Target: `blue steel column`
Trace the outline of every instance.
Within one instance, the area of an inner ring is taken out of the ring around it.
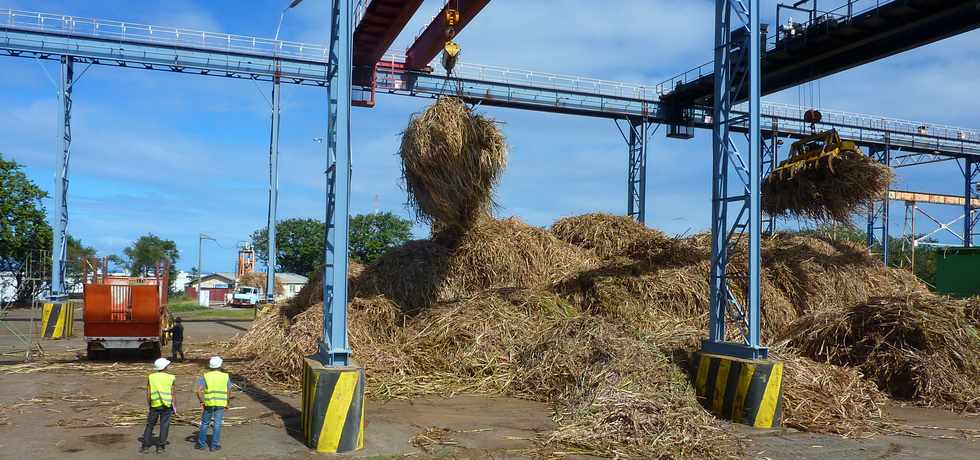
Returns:
[[[716,0],[715,24],[714,97],[713,117],[714,121],[712,136],[713,151],[712,168],[712,226],[711,231],[712,249],[709,292],[710,305],[709,312],[709,342],[716,343],[723,342],[725,338],[725,321],[728,304],[726,270],[728,256],[727,233],[727,204],[729,117],[731,109],[729,84],[730,76],[729,50],[731,13],[728,2],[724,0]]]
[[[762,153],[760,116],[761,82],[760,64],[761,50],[759,15],[759,0],[750,0],[748,12],[744,8],[744,2],[733,0],[717,0],[715,31],[715,70],[713,144],[712,215],[712,254],[710,280],[709,340],[702,342],[702,352],[752,359],[766,358],[768,349],[762,347],[760,338],[761,300],[760,282],[761,266],[761,230],[762,224],[760,190],[762,167]],[[732,250],[739,247],[735,244],[746,231],[748,235],[748,272],[744,277],[746,288],[744,309],[729,285],[730,274],[728,265]],[[744,83],[745,76],[735,80],[740,65],[747,73],[749,114],[734,119],[732,110],[739,87]],[[731,136],[730,127],[731,123],[743,123],[747,116],[749,124],[747,158],[740,154]],[[732,19],[736,7],[748,30],[748,43],[731,43]],[[743,341],[739,343],[726,341],[725,323],[729,316],[742,326]],[[736,171],[741,186],[737,195],[729,195],[729,169]],[[728,218],[728,207],[735,204],[741,205],[738,214],[730,224]]]
[[[748,346],[753,349],[760,349],[761,297],[760,283],[761,265],[761,127],[760,115],[761,107],[761,94],[760,9],[759,0],[751,0],[750,5],[750,22],[749,71],[750,89],[749,93],[750,141],[750,174],[749,197],[750,202],[749,245],[749,263],[748,324]]]
[[[971,247],[973,244],[973,239],[978,233],[976,229],[977,224],[980,219],[980,211],[974,210],[975,203],[980,202],[980,162],[972,158],[966,158],[964,166],[965,186],[964,195],[965,199],[964,206],[964,247]]]
[[[770,141],[768,145],[764,141],[762,145],[762,158],[761,160],[763,177],[767,177],[773,170],[778,163],[778,147],[780,142],[778,132],[778,119],[772,119]],[[776,225],[776,217],[767,214],[763,214],[762,219],[762,229],[764,234],[771,235],[775,233]]]
[[[270,145],[269,194],[267,224],[267,245],[268,249],[267,266],[266,299],[270,304],[275,302],[275,280],[277,259],[276,230],[278,194],[278,149],[280,118],[280,103],[281,95],[279,65],[277,61],[277,69],[273,79],[272,105]]]
[[[646,152],[647,124],[643,119],[631,118],[629,122],[630,133],[629,138],[628,191],[628,215],[641,223],[645,223],[645,208],[647,157]]]
[[[882,199],[880,204],[881,208],[881,224],[879,237],[882,245],[882,258],[883,264],[888,265],[889,257],[889,246],[890,206],[889,198],[886,191],[885,195]],[[890,146],[886,145],[881,155],[881,161],[885,166],[890,167],[891,151]]]
[[[52,219],[53,239],[52,237],[51,298],[59,298],[65,296],[64,283],[64,276],[65,260],[67,256],[67,236],[68,214],[67,198],[69,179],[70,148],[72,139],[70,122],[71,118],[73,70],[73,56],[61,56],[61,89],[60,93],[61,111],[61,151],[56,161],[54,201]]]
[[[890,223],[889,218],[889,200],[886,194],[881,200],[874,200],[870,203],[868,211],[867,234],[867,246],[870,253],[876,242],[880,244],[882,248],[882,261],[886,266],[889,260],[888,235],[889,227]],[[888,144],[883,147],[872,147],[869,152],[872,159],[890,167],[891,149]]]
[[[328,73],[330,77],[329,90],[327,133],[327,152],[328,162],[327,179],[326,246],[325,250],[323,339],[319,345],[319,360],[329,366],[344,366],[349,364],[350,352],[347,333],[347,311],[348,228],[351,155],[350,129],[351,83],[352,0],[333,0],[331,10],[331,28],[330,53]]]

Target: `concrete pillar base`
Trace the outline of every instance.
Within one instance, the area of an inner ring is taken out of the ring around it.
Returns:
[[[364,432],[364,406],[365,376],[363,368],[357,366],[335,367],[326,367],[315,359],[305,358],[302,382],[303,393],[302,408],[302,425],[306,446],[319,452],[334,453],[350,452],[363,448]]]
[[[782,406],[782,386],[783,366],[782,362],[767,360],[749,360],[700,352],[695,354],[696,370],[694,374],[695,390],[703,406],[719,417],[758,428],[771,428],[780,426]]]

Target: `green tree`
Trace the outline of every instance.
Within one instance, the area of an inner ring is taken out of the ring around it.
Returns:
[[[85,259],[92,260],[96,255],[96,250],[92,247],[84,245],[80,240],[68,234],[67,243],[67,252],[66,271],[65,275],[69,290],[77,286],[82,282],[81,278],[85,271]]]
[[[325,224],[320,220],[292,218],[278,222],[276,227],[277,263],[276,270],[296,273],[309,276],[323,264]],[[350,221],[350,236],[348,245],[351,259],[364,263],[370,263],[391,247],[402,244],[410,239],[412,222],[388,212],[353,216]],[[267,228],[262,228],[254,231],[251,237],[258,259],[264,264],[268,262]]]
[[[371,263],[392,247],[401,245],[411,239],[412,221],[397,216],[390,212],[355,215],[350,221],[350,235],[349,240],[350,258],[365,264]]]
[[[169,282],[171,290],[176,277],[176,263],[179,259],[179,253],[175,241],[163,239],[151,233],[138,238],[130,247],[124,248],[123,252],[127,259],[126,266],[132,276],[145,276],[156,270],[157,263],[169,262]]]
[[[0,153],[0,267],[14,271],[18,288],[17,297],[18,303],[28,302],[33,294],[27,283],[23,282],[24,271],[18,269],[33,251],[51,249],[52,230],[46,221],[46,215],[42,200],[48,196],[46,192],[31,181],[23,171],[21,165],[12,160],[6,160]]]
[[[124,270],[129,271],[129,263],[122,256],[114,254],[107,256],[109,264],[108,270],[111,272],[115,271]]]
[[[0,257],[23,261],[31,250],[50,249],[52,232],[46,221],[46,212],[41,200],[49,195],[30,180],[22,170],[22,166],[12,160],[5,160],[0,153]]]
[[[927,245],[916,246],[913,253],[911,241],[907,238],[901,238],[889,237],[889,266],[910,269],[914,257],[914,273],[923,281],[928,284],[931,288],[935,286],[936,265],[935,256],[935,249]],[[928,238],[923,241],[929,243],[934,243],[938,241],[932,238]],[[876,245],[875,251],[880,254],[879,245]],[[921,238],[923,234],[917,234],[913,238]]]
[[[323,222],[315,219],[309,219],[291,218],[280,221],[276,224],[276,244],[277,248],[276,265],[276,272],[290,272],[308,276],[318,267],[322,265],[324,242],[325,226]],[[253,232],[251,239],[258,258],[264,264],[268,264],[268,239],[267,228],[264,227]]]

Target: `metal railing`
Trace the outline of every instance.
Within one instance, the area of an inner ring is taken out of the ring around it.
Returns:
[[[82,18],[73,16],[5,9],[0,9],[0,24],[13,28],[40,31],[48,31],[94,38],[119,39],[174,46],[184,46],[217,51],[246,53],[272,57],[289,58],[326,62],[329,56],[327,47],[320,45],[187,29],[99,19]]]
[[[763,52],[767,52],[775,48],[779,42],[788,37],[792,37],[796,33],[801,33],[822,25],[826,26],[843,22],[848,22],[856,16],[864,14],[892,1],[892,0],[851,0],[838,7],[827,11],[817,11],[805,21],[793,24],[790,28],[776,23],[775,33],[770,33],[767,37]],[[671,77],[655,85],[658,95],[664,95],[672,91],[677,87],[691,82],[714,73],[714,62],[713,60]]]
[[[662,96],[671,92],[678,87],[682,85],[687,84],[714,73],[714,61],[712,60],[686,71],[671,77],[655,85],[655,89],[658,96]]]
[[[915,136],[931,137],[954,141],[975,142],[980,142],[980,130],[947,125],[923,122],[836,110],[830,110],[820,109],[823,124],[845,125],[856,128]],[[762,103],[762,115],[788,119],[797,119],[802,120],[806,108],[794,105],[775,103]],[[746,110],[746,106],[742,103],[735,110]]]
[[[454,75],[460,78],[532,88],[536,90],[553,90],[593,96],[607,96],[641,100],[653,103],[658,100],[655,89],[649,86],[596,79],[460,62],[456,67]],[[837,110],[820,109],[824,124],[845,125],[860,129],[938,138],[955,141],[980,142],[980,130],[960,127]],[[766,102],[762,104],[762,115],[781,119],[802,121],[807,108],[788,104]],[[404,55],[388,54],[383,60],[392,63],[404,63]],[[747,105],[741,104],[735,107],[735,111],[746,111]]]
[[[326,63],[328,49],[324,46],[227,34],[96,19],[77,18],[72,16],[0,9],[0,23],[12,28],[39,31],[50,31],[77,36],[170,45],[180,45],[223,52],[244,52],[269,57],[290,57],[313,64]],[[562,98],[572,94],[594,98],[611,97],[654,103],[662,92],[660,87],[536,71],[460,62],[453,73],[457,78],[528,89],[527,98],[534,98],[543,91],[563,92]],[[980,142],[980,130],[841,111],[820,109],[826,124],[842,125],[879,132],[887,132],[954,141]],[[805,108],[785,104],[763,103],[762,115],[800,122]],[[400,65],[405,59],[403,54],[388,53],[382,61]],[[367,5],[365,0],[358,5]],[[740,106],[735,110],[745,110]]]
[[[627,83],[584,77],[564,75],[559,74],[471,63],[461,61],[454,67],[453,77],[520,86],[525,86],[537,89],[584,93],[596,96],[605,96],[638,99],[653,101],[657,100],[655,88],[651,86]],[[382,62],[386,62],[398,64],[404,63],[406,57],[402,54],[389,53],[385,55]]]

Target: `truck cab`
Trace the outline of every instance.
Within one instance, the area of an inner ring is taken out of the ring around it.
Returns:
[[[258,305],[260,297],[260,292],[259,288],[248,286],[239,286],[234,290],[230,304],[231,306],[254,307]]]

